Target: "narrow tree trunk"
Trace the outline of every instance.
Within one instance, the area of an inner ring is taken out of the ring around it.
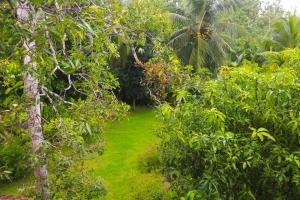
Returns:
[[[48,182],[47,162],[45,153],[43,151],[43,143],[44,141],[42,129],[42,122],[40,98],[39,85],[39,80],[32,74],[35,69],[36,71],[37,64],[34,60],[35,55],[36,47],[35,41],[32,41],[28,38],[24,38],[23,45],[27,51],[25,53],[24,64],[27,68],[24,75],[24,91],[26,95],[29,99],[30,105],[28,113],[28,128],[31,134],[31,138],[32,150],[37,159],[35,166],[34,172],[36,179],[36,189],[37,195],[41,197],[44,200],[50,200],[50,192]],[[33,27],[36,23],[34,19],[29,19],[35,14],[31,12],[33,10],[30,6],[27,1],[21,1],[17,3],[16,10],[17,18],[20,23],[29,24]]]
[[[133,111],[137,110],[136,109],[136,100],[137,99],[133,98],[133,102],[132,103],[133,107]]]
[[[43,200],[47,200],[50,199],[50,194],[48,184],[47,162],[46,157],[43,151],[43,143],[44,141],[42,129],[41,112],[40,96],[39,89],[39,82],[37,78],[31,75],[30,70],[34,70],[36,67],[36,63],[32,59],[29,52],[34,52],[35,46],[35,42],[30,42],[28,46],[25,41],[24,44],[26,46],[27,54],[24,60],[24,64],[28,66],[29,69],[25,72],[24,79],[25,92],[26,96],[30,99],[30,106],[28,114],[28,128],[31,133],[31,137],[32,151],[34,155],[35,155],[37,159],[37,163],[35,163],[35,167],[34,172],[36,179],[36,186],[37,194],[42,197]]]

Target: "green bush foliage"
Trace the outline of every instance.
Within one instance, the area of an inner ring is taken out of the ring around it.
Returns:
[[[60,157],[58,161],[58,165],[57,170],[52,173],[51,178],[52,183],[51,186],[52,195],[51,199],[72,199],[76,200],[87,199],[87,200],[94,199],[98,199],[106,194],[106,190],[103,186],[101,177],[96,177],[89,171],[81,169],[83,165],[73,165],[77,163],[75,163],[70,159],[66,157]]]
[[[149,174],[144,174],[143,176],[139,177],[133,176],[132,179],[132,184],[131,188],[132,190],[131,194],[130,199],[135,200],[167,200],[171,199],[171,194],[169,190],[168,191],[168,186],[167,184],[163,184],[164,181],[162,176],[155,174],[151,173]]]
[[[141,171],[145,173],[156,172],[160,170],[161,168],[162,163],[160,155],[158,151],[158,146],[156,145],[150,145],[139,157],[139,167]]]
[[[107,192],[102,183],[101,177],[96,177],[92,172],[88,170],[84,170],[83,163],[83,159],[81,163],[77,160],[72,159],[68,157],[57,155],[55,162],[55,169],[51,170],[50,177],[50,182],[51,196],[50,198],[54,200],[69,199],[79,200],[84,199],[89,200],[94,199],[98,199],[104,196]],[[26,186],[19,189],[23,195],[28,196],[33,196],[36,190],[35,185],[31,184]]]
[[[115,121],[125,116],[128,110],[128,106],[118,101],[112,91],[119,86],[117,79],[113,76],[109,64],[110,59],[119,56],[116,47],[110,39],[114,24],[114,17],[110,8],[118,2],[99,2],[91,4],[87,1],[76,2],[72,1],[22,1],[21,3],[30,7],[28,11],[29,19],[21,23],[16,17],[19,1],[0,1],[0,24],[3,28],[0,32],[0,137],[0,176],[6,179],[11,177],[16,178],[24,175],[23,165],[24,157],[23,148],[31,154],[30,164],[35,167],[49,163],[50,187],[59,199],[69,199],[63,194],[68,194],[71,189],[74,193],[70,195],[80,199],[91,199],[85,195],[92,192],[87,188],[94,183],[86,176],[80,175],[86,173],[83,169],[72,171],[75,161],[86,159],[87,154],[93,151],[102,152],[103,146],[93,150],[86,142],[89,137],[100,137],[103,128],[108,121]],[[29,108],[35,103],[41,108],[42,131],[44,135],[43,142],[38,148],[45,152],[45,156],[34,155],[30,152],[33,148],[29,144],[25,147],[18,143],[9,144],[9,148],[2,148],[6,141],[1,138],[7,135],[18,136],[20,131],[30,136],[33,131],[27,121]],[[32,102],[23,86],[28,72],[37,79],[39,93],[42,97]],[[64,169],[56,157],[64,157],[73,162],[68,169]],[[27,53],[23,45],[24,41],[36,43],[33,48],[34,54]],[[36,69],[33,69],[23,61],[25,56],[30,56],[32,61],[36,62]],[[98,190],[104,190],[100,182],[97,182]],[[35,195],[39,200],[40,192],[37,188]],[[59,187],[59,182],[64,182],[65,186]],[[54,173],[58,178],[50,177]],[[36,23],[30,24],[31,19]],[[56,174],[57,171],[64,174]],[[52,172],[53,168],[56,172]]]
[[[28,140],[22,139],[20,141],[19,137],[13,136],[7,136],[4,141],[0,142],[0,183],[3,182],[12,181],[19,178],[24,177],[31,167],[30,162],[30,158],[29,145],[27,141]]]
[[[300,153],[299,149],[300,141],[300,114],[299,50],[289,50],[278,53],[270,59],[270,55],[265,56],[267,61],[261,68],[256,63],[244,62],[243,66],[237,68],[221,67],[217,80],[201,81],[195,74],[191,82],[181,83],[184,85],[189,84],[185,92],[181,92],[182,98],[175,98],[179,100],[175,108],[165,103],[161,108],[165,124],[160,133],[162,138],[161,153],[163,157],[164,169],[174,188],[180,196],[185,196],[189,191],[193,191],[193,199],[297,199],[300,194]],[[274,61],[283,58],[279,64]]]

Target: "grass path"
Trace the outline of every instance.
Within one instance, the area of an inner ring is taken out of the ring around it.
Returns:
[[[136,111],[132,113],[125,119],[109,126],[104,132],[105,148],[104,154],[86,162],[86,166],[93,169],[95,175],[103,178],[104,183],[108,190],[108,195],[104,198],[107,200],[131,200],[130,196],[132,192],[133,181],[137,180],[142,181],[147,178],[147,174],[143,174],[138,170],[139,157],[149,146],[158,142],[158,139],[153,132],[153,131],[159,124],[158,120],[156,120],[154,110],[139,107]],[[21,180],[14,183],[0,186],[0,194],[17,194],[17,187],[25,180]]]
[[[99,159],[95,159],[90,163],[95,171],[95,175],[103,177],[104,183],[108,189],[108,194],[106,198],[108,200],[125,200],[130,199],[132,177],[138,177],[142,178],[143,174],[140,173],[138,167],[138,162],[140,154],[150,145],[159,141],[153,133],[154,128],[158,126],[159,124],[155,117],[153,110],[142,108],[138,108],[135,112],[131,113],[127,119],[113,125],[105,131],[104,136],[105,142],[106,142],[104,154]]]

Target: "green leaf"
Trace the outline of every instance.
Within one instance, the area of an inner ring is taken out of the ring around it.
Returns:
[[[275,142],[276,141],[274,137],[270,134],[268,130],[264,128],[254,129],[256,128],[249,128],[253,131],[251,137],[253,138],[257,137],[262,141],[264,141],[264,137],[266,137],[266,138]]]
[[[87,130],[90,135],[92,134],[92,132],[89,124],[87,123],[85,123],[86,127]]]
[[[274,137],[267,132],[261,132],[262,135],[267,137],[269,139],[275,142],[276,141]]]
[[[13,89],[14,88],[10,87],[6,89],[5,92],[6,95],[10,93]]]

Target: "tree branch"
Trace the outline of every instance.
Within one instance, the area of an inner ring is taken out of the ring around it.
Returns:
[[[134,46],[132,46],[134,45],[130,43],[129,46],[130,44],[131,51],[136,62],[139,66],[143,67],[143,64],[138,57]]]
[[[65,100],[59,95],[54,92],[50,91],[49,89],[44,86],[41,86],[42,91],[48,92],[50,94],[54,96],[60,100],[64,103],[70,105],[77,105],[73,103]]]

